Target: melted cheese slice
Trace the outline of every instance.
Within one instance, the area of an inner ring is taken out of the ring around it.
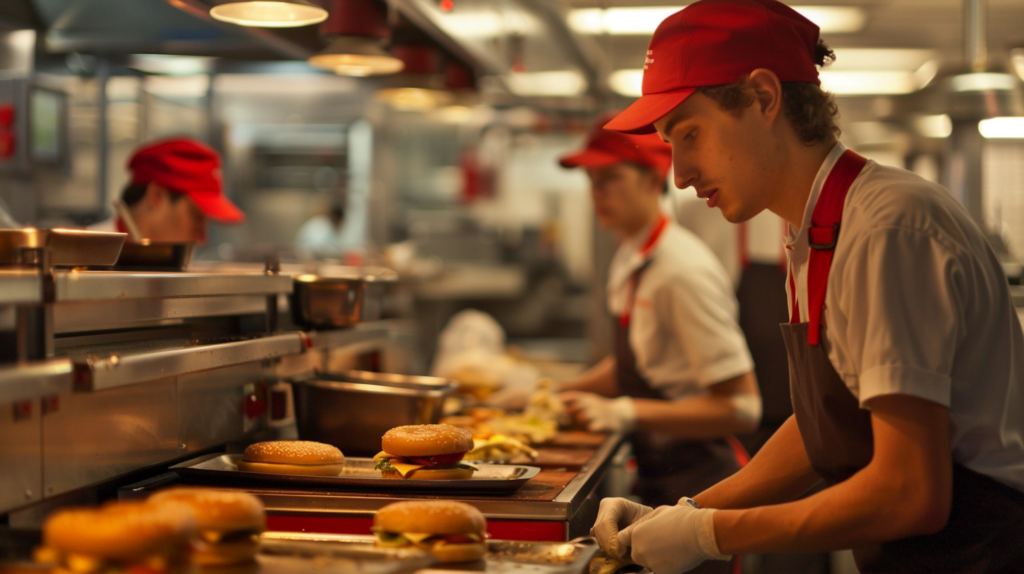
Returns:
[[[400,473],[404,478],[409,473],[422,468],[430,468],[426,465],[408,463],[399,457],[383,451],[381,451],[372,458],[375,460],[390,459],[392,467]],[[478,467],[464,460],[457,463],[470,467],[474,470],[479,470]]]

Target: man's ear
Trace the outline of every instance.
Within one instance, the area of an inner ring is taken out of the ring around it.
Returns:
[[[164,187],[152,182],[150,182],[147,186],[144,198],[147,205],[151,207],[155,207],[167,199],[167,191]]]
[[[769,70],[760,68],[753,71],[748,77],[749,86],[754,90],[756,100],[762,113],[768,120],[773,122],[782,109],[782,85],[777,75]]]

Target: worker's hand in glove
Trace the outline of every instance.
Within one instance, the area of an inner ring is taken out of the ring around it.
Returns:
[[[608,554],[615,557],[623,557],[626,547],[619,545],[619,538],[620,530],[635,523],[654,511],[653,508],[632,502],[624,498],[604,498],[600,503],[598,515],[590,534],[595,537],[603,550]]]
[[[622,530],[618,536],[618,544],[620,548],[632,547],[631,557],[633,561],[652,570],[658,574],[677,574],[693,569],[707,559],[727,560],[731,557],[720,554],[715,536],[713,517],[715,509],[701,509],[690,498],[684,498],[675,506],[662,506],[652,512],[641,521]]]
[[[636,411],[633,401],[630,397],[620,397],[613,400],[596,394],[576,391],[567,391],[558,396],[564,401],[571,416],[578,421],[586,425],[588,430],[595,432],[631,432],[636,424]]]

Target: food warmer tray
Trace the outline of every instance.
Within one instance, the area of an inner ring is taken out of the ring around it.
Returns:
[[[488,552],[483,560],[461,564],[441,563],[425,572],[484,572],[494,574],[587,574],[591,558],[600,550],[596,541],[589,537],[583,537],[567,542],[530,542],[495,540],[487,540]],[[263,534],[262,539],[295,542],[303,541],[313,544],[334,544],[350,547],[372,547],[373,536],[274,532]]]
[[[478,464],[479,469],[471,479],[453,480],[384,479],[375,468],[375,460],[368,458],[346,457],[345,468],[339,476],[316,476],[282,475],[239,471],[235,463],[243,455],[235,454],[213,454],[186,461],[170,468],[186,481],[227,483],[233,485],[244,482],[282,485],[327,487],[347,490],[430,491],[487,494],[512,494],[541,471],[538,467],[515,465]]]

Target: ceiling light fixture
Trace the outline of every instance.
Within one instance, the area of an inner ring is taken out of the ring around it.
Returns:
[[[332,0],[330,16],[321,26],[320,35],[329,39],[328,47],[308,59],[310,65],[335,72],[340,75],[360,77],[398,73],[405,67],[402,60],[387,52],[381,45],[391,37],[385,16],[371,0]]]
[[[244,26],[276,28],[308,26],[322,22],[328,18],[328,11],[306,0],[260,0],[256,1],[242,1],[225,3],[210,8],[210,14],[214,19]]]
[[[997,117],[979,121],[978,127],[982,136],[989,139],[1024,139],[1024,117]]]
[[[562,97],[580,96],[587,88],[587,82],[581,73],[575,70],[558,70],[554,71],[512,73],[505,77],[506,84],[512,93],[519,96]]]
[[[653,6],[649,7],[610,8],[586,8],[570,10],[567,20],[569,25],[575,32],[583,34],[638,35],[651,34],[664,19],[686,6]],[[850,6],[792,6],[795,10],[819,26],[821,33],[851,33],[860,31],[866,24],[867,16],[862,8]]]
[[[129,56],[128,68],[151,74],[182,75],[193,75],[210,73],[215,67],[216,58],[200,56],[187,56],[160,54],[133,54]]]
[[[616,93],[622,96],[635,98],[642,96],[642,85],[643,69],[621,69],[613,72],[609,77],[609,87]]]
[[[913,119],[913,124],[918,133],[924,137],[940,139],[947,138],[952,134],[952,121],[949,115],[945,114],[938,114],[936,115],[926,115],[918,116]]]
[[[1009,91],[1014,89],[1015,81],[1012,75],[1004,73],[992,72],[977,72],[957,75],[949,78],[950,89],[955,92]]]

